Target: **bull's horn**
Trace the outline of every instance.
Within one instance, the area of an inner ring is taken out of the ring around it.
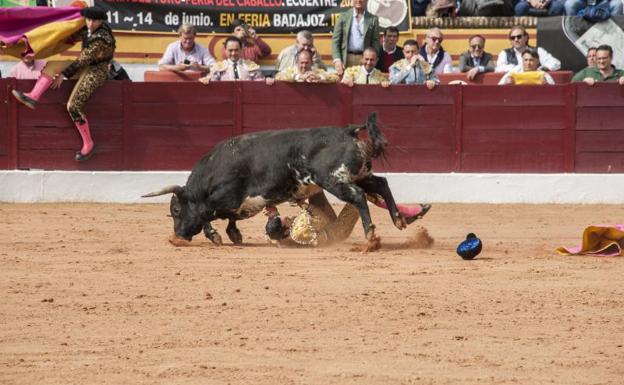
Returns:
[[[160,190],[156,191],[143,195],[142,194],[142,198],[159,196],[171,193],[175,193],[182,188],[178,185],[171,185],[165,187]]]

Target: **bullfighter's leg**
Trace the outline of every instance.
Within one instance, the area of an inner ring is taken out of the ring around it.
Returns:
[[[401,230],[407,227],[407,222],[403,215],[399,212],[386,178],[373,175],[371,175],[367,178],[359,181],[356,183],[367,193],[380,195],[386,203],[389,212],[395,226],[396,227]]]
[[[228,225],[226,229],[226,232],[229,238],[232,242],[233,244],[237,245],[241,245],[243,242],[242,235],[238,228],[236,226],[236,220],[234,219],[229,219]]]
[[[219,246],[223,244],[222,239],[220,235],[218,233],[212,226],[210,222],[206,222],[203,227],[203,231],[207,239],[208,239],[213,243]]]
[[[309,197],[308,201],[310,205],[317,208],[322,211],[325,216],[329,222],[334,222],[337,218],[335,213],[333,209],[327,199],[323,190]]]
[[[74,87],[67,103],[67,109],[71,118],[74,122],[83,142],[82,148],[75,153],[75,161],[82,162],[87,160],[94,154],[95,145],[92,139],[89,124],[83,111],[86,103],[98,88],[104,84],[107,74],[98,68],[93,69],[89,68],[81,72],[78,81]]]
[[[357,185],[339,182],[334,180],[334,181],[323,185],[322,187],[340,199],[356,207],[362,220],[362,224],[364,229],[365,235],[368,242],[366,250],[368,252],[377,250],[381,247],[380,238],[375,233],[375,226],[372,221],[368,207],[366,197],[363,189]]]

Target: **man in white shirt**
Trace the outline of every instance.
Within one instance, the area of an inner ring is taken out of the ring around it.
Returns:
[[[159,63],[159,70],[179,71],[190,71],[208,73],[211,65],[215,64],[215,60],[207,48],[195,42],[196,36],[196,30],[194,26],[189,24],[182,24],[179,29],[180,40],[170,43]]]
[[[503,50],[498,56],[496,68],[496,72],[507,72],[512,71],[519,72],[523,72],[522,54],[527,48],[531,48],[528,45],[529,36],[524,27],[518,25],[511,28],[509,36],[512,46],[511,48]],[[561,62],[544,49],[538,46],[537,50],[541,67],[539,68],[549,71],[558,71],[561,67]]]
[[[307,30],[302,30],[297,33],[296,38],[296,43],[283,49],[279,54],[277,58],[276,67],[276,72],[282,72],[291,67],[296,65],[298,53],[305,51],[310,51],[313,55],[313,68],[325,70],[326,67],[321,58],[321,56],[314,45],[314,39],[312,33]]]

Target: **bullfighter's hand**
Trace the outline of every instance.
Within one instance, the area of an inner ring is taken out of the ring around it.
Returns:
[[[50,87],[50,88],[55,89],[59,88],[62,83],[64,79],[64,76],[61,74],[55,74],[53,78],[53,81]]]
[[[271,86],[275,83],[275,79],[271,77],[268,77],[265,79],[266,85]]]
[[[334,62],[334,65],[336,73],[338,76],[342,76],[344,72],[344,67],[343,63],[339,60],[338,60]]]
[[[425,83],[426,87],[430,90],[432,90],[434,89],[436,85],[435,81],[431,80],[427,80]]]
[[[347,78],[343,78],[342,83],[348,86],[349,87],[353,87],[354,85],[354,83],[352,79]]]
[[[384,88],[386,88],[390,87],[390,82],[386,80],[385,80],[381,82],[381,86]]]
[[[208,76],[204,76],[206,77],[202,77],[198,79],[202,84],[207,85],[210,83],[210,77]]]
[[[624,76],[620,77],[618,81],[619,85],[624,85]]]

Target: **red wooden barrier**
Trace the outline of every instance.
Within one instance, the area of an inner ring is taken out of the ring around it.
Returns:
[[[488,73],[483,73],[479,74],[472,80],[468,80],[465,73],[451,73],[438,75],[441,84],[448,84],[452,81],[463,81],[471,85],[497,85],[501,78],[503,77],[504,73],[498,72],[492,72]],[[569,83],[574,75],[572,71],[553,71],[549,72],[556,84],[564,84]]]
[[[592,87],[576,84],[549,86],[441,86],[431,91],[422,86],[393,86],[387,89],[376,86],[311,85],[279,83],[269,87],[263,82],[216,82],[207,86],[197,82],[177,83],[154,83],[110,82],[97,92],[86,108],[99,152],[86,164],[78,164],[73,161],[73,152],[80,147],[80,139],[65,109],[65,102],[73,85],[69,80],[59,91],[49,91],[33,111],[17,103],[10,93],[11,88],[31,89],[33,82],[2,79],[0,85],[0,151],[0,168],[6,169],[127,170],[189,170],[198,159],[220,141],[230,136],[260,130],[362,124],[370,111],[378,111],[381,128],[389,141],[387,162],[376,164],[377,170],[410,172],[624,172],[624,87],[613,84],[602,84]]]
[[[203,74],[199,72],[190,72],[192,71],[185,72],[163,71],[144,71],[144,82],[176,82],[197,81]]]

